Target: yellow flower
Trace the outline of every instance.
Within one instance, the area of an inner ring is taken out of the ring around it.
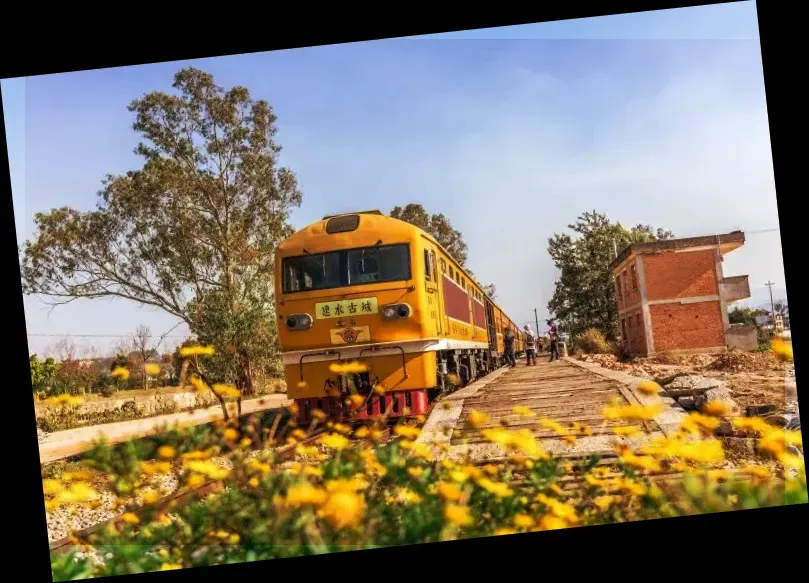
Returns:
[[[483,469],[485,473],[491,476],[494,476],[499,472],[498,467],[492,464],[487,464]]]
[[[338,374],[353,374],[366,372],[368,369],[367,365],[354,361],[356,362],[343,363],[345,364],[334,363],[329,366],[329,370],[333,373]]]
[[[124,522],[128,524],[135,525],[140,523],[138,516],[130,512],[122,514],[120,518]]]
[[[384,395],[386,391],[385,387],[380,384],[378,384],[373,387],[373,391],[377,394],[380,395]]]
[[[323,436],[320,441],[326,446],[332,449],[339,451],[345,449],[349,444],[349,440],[343,436],[335,433],[334,433]]]
[[[459,526],[467,526],[471,524],[473,520],[468,507],[450,504],[445,507],[445,519],[452,524]]]
[[[740,469],[739,473],[762,479],[767,479],[771,477],[769,472],[766,468],[759,466],[751,465],[747,465]]]
[[[355,492],[340,490],[329,495],[319,514],[336,529],[352,528],[356,528],[360,523],[364,513],[365,505],[363,497]]]
[[[110,374],[113,378],[117,378],[122,380],[126,380],[129,378],[130,374],[129,370],[123,367],[115,367]]]
[[[771,341],[771,349],[776,356],[782,360],[788,362],[793,362],[793,354],[792,343],[781,340],[776,338]]]
[[[593,499],[594,504],[602,511],[606,511],[612,506],[620,499],[616,496],[612,495],[603,495],[597,497]]]
[[[346,400],[346,405],[350,408],[357,408],[363,405],[365,399],[361,395],[355,394],[351,394]]]
[[[370,434],[370,430],[365,426],[360,426],[354,433],[355,438],[362,439],[367,438]]]
[[[173,570],[182,569],[182,566],[178,564],[170,563],[163,563],[160,568],[160,572],[161,571]]]
[[[351,428],[348,425],[340,423],[335,423],[333,429],[337,432],[342,434],[347,435],[351,432]]]
[[[460,487],[453,483],[445,482],[439,482],[437,486],[437,492],[440,497],[447,501],[456,501],[460,499],[462,494]]]
[[[570,523],[575,523],[578,519],[575,509],[569,505],[540,493],[537,495],[536,500],[550,510],[553,515]]]
[[[205,482],[204,476],[197,474],[192,474],[188,480],[188,485],[192,488],[196,488],[202,486]]]
[[[417,504],[421,502],[422,498],[416,493],[406,488],[402,488],[397,491],[396,501],[406,504]]]
[[[556,484],[551,484],[549,487],[550,490],[558,496],[563,496],[564,492],[561,487],[560,487]]]
[[[212,345],[205,346],[197,345],[192,346],[181,347],[179,351],[180,352],[180,356],[184,358],[194,356],[212,356],[215,351]]]
[[[156,491],[152,490],[148,490],[142,493],[143,502],[147,504],[153,504],[159,500],[160,496]]]
[[[295,449],[297,454],[306,457],[314,457],[319,456],[320,452],[316,446],[307,446],[298,444]]]
[[[283,500],[283,504],[289,507],[296,508],[304,506],[310,506],[323,504],[326,501],[327,495],[326,491],[321,488],[316,487],[306,482],[293,486],[288,489],[286,497]]]
[[[663,405],[642,406],[644,405],[627,405],[625,406],[609,406],[604,409],[603,416],[609,420],[615,419],[632,420],[649,420],[661,413],[663,409]]]
[[[513,406],[513,412],[518,415],[522,417],[532,417],[537,414],[529,408],[521,405]]]
[[[541,419],[539,422],[540,426],[553,431],[559,434],[565,434],[566,430],[561,424],[553,420],[547,419]]]
[[[619,427],[612,428],[613,433],[618,436],[625,437],[630,437],[642,433],[642,431],[636,426],[623,426]]]
[[[197,393],[205,392],[208,388],[204,381],[198,377],[198,376],[194,375],[189,378],[189,382]]]
[[[566,521],[556,516],[552,515],[544,515],[540,520],[539,524],[540,528],[544,530],[548,530],[563,529],[569,527]]]
[[[625,464],[634,468],[656,472],[661,471],[661,463],[654,458],[649,456],[638,456],[630,452],[623,455],[618,458]]]
[[[488,422],[488,417],[483,413],[476,410],[472,409],[467,417],[467,422],[473,427],[479,427]]]
[[[523,528],[528,528],[534,525],[533,519],[529,516],[525,514],[519,514],[514,517],[514,523],[516,527]]]
[[[591,429],[585,425],[578,422],[572,422],[571,425],[574,431],[582,435],[589,436],[593,435],[592,429]]]
[[[706,435],[711,433],[719,427],[719,420],[715,417],[699,414],[701,413],[691,413],[683,420],[680,426],[680,430],[686,433],[697,435]]]
[[[255,477],[251,477],[248,483],[251,487],[256,488],[260,485],[259,479]]]
[[[638,391],[646,395],[653,395],[657,394],[661,391],[661,387],[656,383],[652,381],[645,380],[641,382],[636,386]]]
[[[43,479],[43,490],[46,495],[52,495],[57,494],[64,489],[63,485],[58,480],[50,479]]]
[[[730,409],[727,404],[721,401],[716,400],[712,400],[704,404],[702,408],[702,412],[708,416],[717,417],[725,416],[730,413]]]
[[[731,423],[737,428],[741,430],[752,431],[761,434],[769,433],[772,429],[772,426],[760,417],[751,417],[749,418],[734,418]]]
[[[516,534],[517,531],[511,528],[506,527],[502,527],[495,530],[493,534],[495,535],[493,536],[500,536],[505,535]]]
[[[326,482],[325,487],[328,492],[345,491],[356,492],[361,491],[369,487],[370,484],[363,478],[359,476],[348,479],[343,478],[341,479],[336,479]]]
[[[252,469],[262,473],[263,474],[268,474],[271,470],[271,466],[268,464],[259,461],[259,460],[254,459],[249,462],[249,467]]]
[[[219,466],[209,461],[186,461],[185,465],[190,471],[207,476],[209,478],[215,480],[221,480],[228,476],[230,472],[226,469]]]
[[[159,447],[157,451],[159,457],[165,459],[173,459],[176,455],[176,449],[169,445],[164,445]]]
[[[151,376],[156,376],[160,375],[161,369],[159,365],[155,363],[146,363],[144,367],[146,375]]]
[[[506,483],[492,481],[487,478],[479,478],[477,482],[479,486],[498,497],[503,498],[510,496],[513,492]]]
[[[237,399],[241,395],[241,391],[234,386],[226,384],[214,384],[211,389],[218,395],[223,398],[232,398]]]
[[[98,498],[98,493],[83,482],[78,482],[70,485],[69,489],[59,492],[56,499],[63,504],[81,503],[90,501]]]
[[[410,439],[416,439],[420,434],[420,430],[417,428],[404,425],[396,425],[394,429],[396,435]]]
[[[407,471],[410,476],[415,479],[419,478],[422,474],[424,470],[420,467],[410,467]]]

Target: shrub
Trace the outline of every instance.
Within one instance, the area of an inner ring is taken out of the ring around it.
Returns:
[[[597,456],[581,462],[547,455],[529,430],[493,426],[480,432],[485,441],[505,447],[507,459],[481,466],[464,461],[437,460],[435,454],[443,445],[418,443],[419,428],[397,424],[392,442],[382,444],[378,427],[358,428],[350,441],[351,428],[331,423],[317,446],[297,444],[317,427],[317,421],[305,431],[290,420],[296,411],[293,405],[277,426],[271,414],[177,431],[112,447],[102,444],[84,456],[88,468],[103,475],[117,497],[139,494],[156,498],[155,485],[164,474],[175,473],[181,485],[193,487],[211,479],[225,488],[202,501],[169,509],[151,506],[121,515],[115,524],[76,542],[86,546],[84,555],[51,556],[54,581],[211,565],[358,549],[592,525],[808,502],[801,433],[771,426],[758,417],[733,420],[738,429],[759,437],[760,446],[781,463],[783,480],[762,466],[742,467],[736,477],[720,467],[725,461],[721,442],[712,435],[719,420],[695,412],[685,419],[677,436],[661,437],[634,453],[619,439],[615,446],[620,461],[602,467]],[[97,503],[100,495],[76,472],[43,482],[47,509]],[[657,416],[656,406],[631,405],[625,407],[610,405],[602,411],[604,418],[628,423]],[[302,460],[284,468],[270,445],[293,444]],[[549,420],[540,420],[542,426],[576,441],[569,428]],[[684,475],[680,480],[658,486],[654,476],[676,470]],[[488,425],[486,415],[471,410],[465,422],[475,428]],[[103,549],[104,559],[98,564],[85,552],[91,548]],[[530,418],[537,413],[518,405],[513,413]],[[593,432],[580,424],[574,428],[577,435],[589,435]],[[230,468],[214,462],[215,455],[228,458]]]
[[[608,354],[616,352],[614,346],[610,344],[599,330],[592,328],[586,330],[577,336],[572,343],[576,350],[586,354]]]

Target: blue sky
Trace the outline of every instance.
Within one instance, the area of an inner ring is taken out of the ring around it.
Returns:
[[[103,175],[138,167],[128,103],[148,90],[169,89],[173,72],[190,64],[211,72],[221,86],[247,85],[255,97],[266,98],[276,109],[283,162],[298,174],[305,200],[292,216],[299,228],[329,213],[418,202],[431,211],[447,214],[469,243],[469,265],[483,280],[496,282],[499,302],[519,322],[532,320],[535,306],[544,317],[556,274],[546,251],[547,239],[586,210],[596,209],[625,224],[647,223],[672,229],[678,237],[741,229],[755,231],[779,226],[754,2],[732,4],[343,45],[8,80],[1,82],[19,242],[33,237],[33,213],[64,205],[91,209]],[[169,316],[120,301],[80,301],[51,311],[36,298],[25,298],[30,351],[43,354],[64,334],[87,335],[74,340],[86,349],[110,350],[115,338],[89,335],[125,336],[139,324],[147,323],[158,336],[176,324]],[[726,257],[725,274],[749,274],[757,304],[768,298],[765,280],[776,281],[776,294],[783,296],[784,278],[779,233],[750,233],[746,247]]]

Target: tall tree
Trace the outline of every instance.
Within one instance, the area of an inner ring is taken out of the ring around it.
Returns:
[[[672,232],[662,229],[654,229],[648,225],[640,225],[627,229],[619,223],[611,223],[604,214],[595,211],[582,213],[568,228],[575,234],[554,234],[549,240],[548,252],[560,273],[553,296],[548,304],[548,309],[565,330],[574,335],[588,328],[597,328],[609,339],[615,339],[617,330],[616,325],[617,310],[614,288],[609,266],[615,255],[629,244],[669,239],[673,237]]]
[[[413,224],[434,237],[438,242],[462,267],[466,266],[468,248],[461,233],[453,228],[448,218],[442,214],[429,214],[421,204],[410,203],[404,207],[395,206],[390,213],[391,217]]]
[[[211,74],[189,67],[174,75],[174,93],[155,91],[133,101],[128,109],[135,115],[133,128],[142,137],[136,151],[144,160],[142,168],[105,179],[95,211],[83,211],[66,207],[35,214],[36,240],[26,242],[21,261],[25,293],[43,295],[56,304],[80,298],[116,297],[159,308],[187,323],[191,329],[205,328],[220,353],[224,342],[233,342],[233,366],[242,388],[251,389],[251,334],[220,335],[206,319],[210,313],[216,322],[246,322],[274,331],[273,294],[273,263],[277,244],[292,232],[287,220],[293,207],[299,206],[302,198],[294,172],[278,166],[279,145],[274,141],[276,116],[267,101],[251,99],[248,88],[238,86],[227,89],[217,86]]]
[[[149,377],[146,373],[146,364],[151,357],[156,354],[156,350],[153,348],[153,344],[151,330],[148,326],[143,325],[139,325],[132,334],[132,344],[137,354],[137,361],[136,365],[143,389],[148,389],[148,383]]]
[[[448,218],[443,214],[429,214],[421,204],[411,203],[404,207],[396,206],[390,212],[391,217],[413,224],[433,236],[436,240],[467,272],[470,276],[475,277],[474,273],[467,267],[468,247],[461,232],[454,228]],[[495,287],[493,283],[485,285],[477,282],[480,287],[493,299],[495,295]]]

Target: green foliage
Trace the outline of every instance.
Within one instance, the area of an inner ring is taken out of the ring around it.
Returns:
[[[257,313],[271,329],[271,302],[274,279],[274,253],[278,243],[293,231],[288,223],[290,209],[300,205],[301,196],[294,173],[278,166],[279,145],[274,141],[276,116],[267,101],[251,99],[248,88],[238,86],[227,89],[217,86],[211,75],[191,67],[174,75],[173,93],[154,91],[134,100],[128,109],[135,114],[133,129],[143,138],[136,151],[144,160],[142,168],[105,179],[96,210],[86,211],[65,207],[35,214],[36,239],[26,242],[21,260],[24,291],[62,303],[78,298],[118,297],[161,309],[188,324],[193,332],[196,324],[219,342],[220,317],[212,315],[213,325],[200,315],[199,305],[216,304],[216,310],[226,310],[236,323],[228,321],[225,330],[241,327],[245,317],[251,322]],[[235,336],[241,365],[254,348],[243,343],[255,341],[243,334]]]
[[[416,226],[433,236],[436,240],[467,272],[470,276],[475,277],[471,270],[466,265],[468,257],[468,247],[460,231],[453,228],[448,218],[443,214],[429,214],[421,204],[410,203],[404,207],[395,206],[390,212],[390,216]],[[492,300],[495,296],[495,285],[491,283],[486,285],[476,282]]]
[[[582,213],[573,224],[567,226],[575,235],[555,234],[549,240],[548,252],[560,273],[553,296],[548,304],[548,308],[560,324],[560,328],[574,336],[589,328],[596,328],[611,342],[617,335],[616,323],[617,312],[614,285],[609,266],[615,255],[615,250],[619,253],[629,244],[669,239],[673,237],[671,232],[660,229],[655,230],[647,225],[640,225],[627,229],[619,223],[611,223],[604,214],[595,211]]]
[[[34,392],[46,391],[54,386],[58,366],[54,359],[49,357],[41,361],[36,354],[29,356],[29,363],[30,367],[32,388]]]
[[[76,576],[107,576],[409,544],[735,510],[806,503],[805,470],[782,483],[773,476],[740,481],[712,477],[710,472],[695,467],[681,480],[658,485],[628,460],[610,468],[596,456],[578,463],[548,456],[517,456],[485,466],[435,460],[428,449],[414,446],[412,428],[403,428],[402,438],[383,444],[366,441],[365,448],[352,446],[346,438],[333,433],[322,440],[330,454],[300,450],[306,464],[283,468],[263,437],[274,418],[265,415],[230,424],[176,431],[115,447],[99,446],[87,457],[86,466],[107,477],[117,495],[126,496],[149,486],[144,475],[174,473],[183,485],[191,482],[192,477],[223,472],[210,456],[226,455],[233,466],[216,479],[225,488],[207,499],[171,509],[171,519],[158,507],[142,508],[136,518],[98,532],[85,542],[106,554],[102,565],[94,565],[88,557],[52,558],[53,579],[60,582]],[[283,442],[294,428],[286,417],[274,442]],[[249,438],[259,450],[250,456],[242,439]],[[50,500],[58,499],[59,484],[51,485]],[[521,434],[499,430],[501,436]]]
[[[743,324],[751,326],[757,326],[756,321],[756,317],[768,314],[762,310],[749,308],[750,307],[734,307],[728,314],[729,324]]]

